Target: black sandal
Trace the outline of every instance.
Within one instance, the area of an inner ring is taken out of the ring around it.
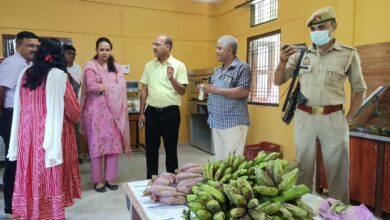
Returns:
[[[97,192],[104,193],[102,192],[106,192],[106,186],[105,186],[98,188],[97,189],[97,184],[94,185],[94,190]]]
[[[119,187],[117,186],[119,185],[112,185],[107,182],[109,181],[106,181],[106,185],[109,189],[115,191],[116,189],[117,191]]]

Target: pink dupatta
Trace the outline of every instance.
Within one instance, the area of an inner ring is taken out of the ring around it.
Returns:
[[[98,75],[99,75],[105,88],[105,92],[104,94],[107,100],[108,105],[109,109],[112,114],[117,126],[121,133],[123,146],[126,153],[131,154],[130,137],[129,120],[128,116],[127,95],[126,84],[121,68],[119,64],[115,63],[117,73],[110,72],[109,74],[116,74],[116,83],[112,83],[107,79],[103,69],[101,65],[95,60],[90,60],[85,65],[85,70],[90,69],[94,71]],[[82,90],[81,105],[81,115],[83,115],[84,107],[84,101],[88,98],[88,93],[85,89]],[[85,80],[83,80],[83,87],[85,88],[85,84]]]

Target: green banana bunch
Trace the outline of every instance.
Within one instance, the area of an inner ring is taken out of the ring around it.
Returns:
[[[299,173],[299,169],[297,168],[296,168],[288,173],[287,173],[282,176],[282,180],[279,184],[278,187],[280,191],[288,190],[290,188],[295,184],[298,178]]]

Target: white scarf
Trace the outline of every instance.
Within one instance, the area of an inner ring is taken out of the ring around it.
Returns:
[[[63,162],[62,155],[62,133],[64,113],[64,98],[67,78],[67,74],[61,70],[53,67],[49,72],[47,78],[45,91],[46,93],[46,106],[47,112],[45,124],[45,130],[43,146],[45,153],[45,168],[53,167],[62,163]],[[26,67],[22,72],[19,77],[14,98],[14,107],[9,149],[7,157],[11,162],[17,160],[19,131],[20,115],[20,89],[23,76],[29,67]]]

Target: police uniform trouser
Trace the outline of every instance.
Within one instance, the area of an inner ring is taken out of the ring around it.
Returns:
[[[294,121],[294,135],[296,150],[296,157],[302,164],[303,172],[300,174],[298,182],[313,188],[313,182],[316,157],[316,139],[318,138],[321,144],[321,149],[325,167],[325,172],[329,187],[329,197],[340,200],[349,205],[349,126],[342,110],[326,115],[313,115],[297,109]]]
[[[12,215],[12,197],[14,188],[14,184],[16,171],[16,161],[10,161],[6,157],[5,162],[5,167],[3,177],[4,204],[4,212]],[[7,156],[9,147],[10,135],[12,123],[13,112],[13,108],[3,108],[0,117],[0,136],[2,136],[5,144],[5,155]]]

